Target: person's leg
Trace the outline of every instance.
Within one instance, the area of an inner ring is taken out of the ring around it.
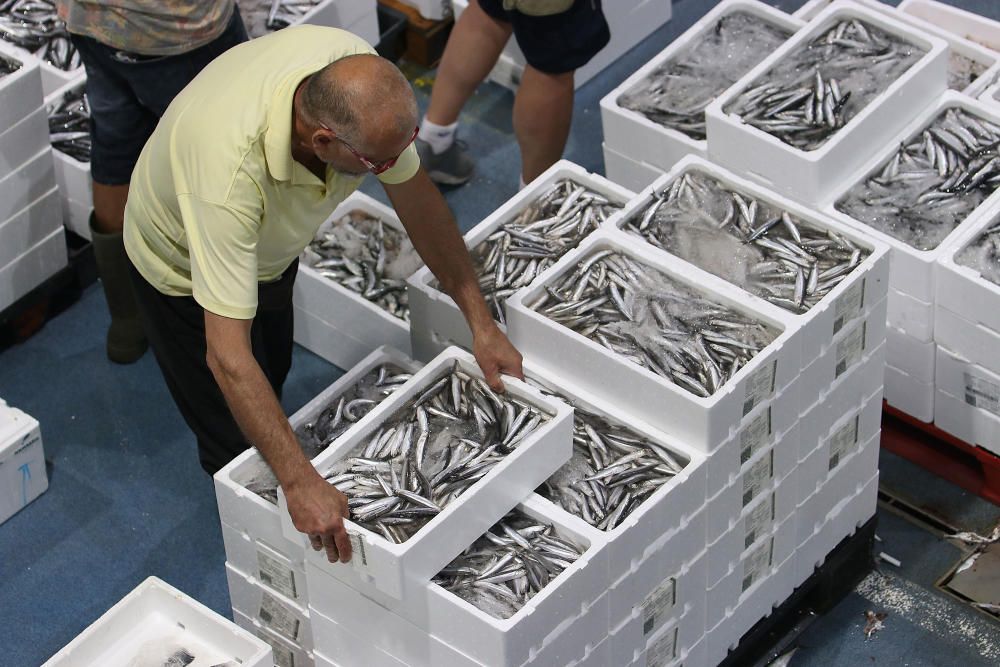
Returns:
[[[522,169],[521,178],[526,185],[562,157],[572,120],[574,96],[574,72],[552,74],[540,71],[526,64],[515,99],[513,111],[513,127],[521,152]]]

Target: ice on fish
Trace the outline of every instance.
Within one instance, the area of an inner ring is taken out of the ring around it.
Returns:
[[[983,232],[975,240],[960,251],[955,258],[956,263],[971,268],[979,273],[982,278],[1000,286],[1000,223],[995,222]]]
[[[64,22],[58,18],[56,3],[51,0],[0,0],[0,38],[32,53],[38,58],[59,69],[67,71],[79,68],[82,64],[79,54],[72,43]]]

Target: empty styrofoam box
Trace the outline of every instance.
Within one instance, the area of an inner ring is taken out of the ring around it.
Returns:
[[[609,147],[606,143],[602,143],[605,176],[610,180],[634,191],[638,191],[646,187],[662,175],[663,171],[643,162],[637,161]]]
[[[838,386],[805,412],[799,422],[800,430],[800,446],[798,459],[801,463],[823,442],[837,421],[846,415],[854,413],[862,402],[883,394],[886,346],[882,345],[876,354],[870,356],[865,364],[860,364],[838,381]],[[866,432],[861,432],[861,438],[870,434]]]
[[[966,39],[982,45],[1000,53],[1000,22],[985,17],[935,0],[903,0],[897,8],[899,12],[913,16]]]
[[[354,550],[351,564],[328,564],[331,576],[354,571],[380,591],[395,597],[403,597],[405,586],[423,584],[568,460],[571,454],[572,409],[564,403],[548,398],[533,388],[513,378],[505,378],[505,389],[510,395],[546,414],[550,418],[523,439],[515,450],[402,544],[395,544],[349,520],[344,521]],[[482,373],[472,355],[458,348],[449,348],[417,373],[398,390],[369,412],[364,421],[341,436],[312,462],[320,472],[349,454],[375,432],[383,420],[393,416],[455,365],[469,376],[482,378]],[[288,515],[283,490],[279,488],[278,499],[283,530],[288,540],[300,540],[305,550],[305,537],[297,531]]]
[[[52,149],[45,147],[17,169],[0,179],[0,221],[6,220],[42,197],[56,186],[53,153]]]
[[[985,231],[1000,222],[1000,200],[998,203],[984,209],[961,234],[954,235],[947,245],[936,265],[934,303],[965,320],[992,331],[1000,332],[1000,286],[982,276],[979,270],[956,261],[958,256],[979,239]]]
[[[15,71],[0,78],[0,99],[4,100],[0,113],[0,128],[14,128],[18,123],[39,110],[42,106],[44,98],[39,60],[26,52],[0,40],[0,58],[8,64],[20,65]],[[0,173],[4,173],[4,169],[0,165]]]
[[[452,13],[451,3],[447,0],[400,0],[401,3],[417,9],[422,17],[428,19],[438,21],[450,17]]]
[[[602,229],[588,236],[578,248],[568,253],[541,276],[541,280],[518,292],[508,300],[508,328],[511,341],[529,358],[603,399],[629,406],[628,411],[653,426],[674,434],[692,447],[707,452],[724,443],[757,405],[770,402],[776,411],[798,411],[792,401],[780,401],[779,394],[797,377],[801,363],[798,328],[790,316],[765,302],[750,303],[745,293],[718,278],[618,231]],[[570,330],[529,307],[545,290],[588,257],[605,250],[621,253],[650,268],[661,272],[711,301],[740,312],[776,330],[779,335],[712,396],[702,398],[605,348],[598,343]]]
[[[451,297],[433,285],[436,280],[429,268],[423,266],[407,280],[407,289],[411,315],[411,332],[415,357],[427,361],[430,357],[421,356],[421,350],[440,352],[435,347],[455,345],[472,350],[472,336],[465,318]],[[546,192],[558,182],[568,180],[597,193],[616,205],[624,205],[634,193],[567,160],[560,160],[515,195],[466,234],[464,240],[470,252],[495,232],[500,226],[513,220],[532,205]],[[435,341],[434,345],[428,347],[427,339]],[[537,276],[532,284],[539,284]]]
[[[408,323],[351,290],[322,276],[319,272],[308,265],[309,259],[316,256],[307,248],[303,253],[293,293],[293,305],[303,312],[328,324],[351,339],[368,343],[366,354],[378,346],[386,344],[408,353],[410,348]],[[405,235],[405,230],[392,210],[362,192],[354,192],[343,201],[317,230],[316,235],[322,235],[332,227],[337,220],[355,210],[359,210],[383,221],[386,226],[399,231]],[[358,358],[345,358],[331,361],[342,368],[347,368],[357,362]]]
[[[961,357],[994,373],[1000,373],[1000,333],[981,324],[967,320],[941,305],[935,307],[935,340],[936,344],[949,350]]]
[[[200,664],[211,665],[233,661],[245,667],[270,667],[274,663],[271,650],[266,644],[185,594],[155,577],[150,576],[45,663],[43,667],[76,667],[136,664],[134,660],[161,664],[178,649],[186,649]]]
[[[1000,417],[993,411],[977,407],[979,398],[976,394],[956,397],[939,389],[935,391],[934,406],[934,423],[936,427],[968,444],[981,447],[1000,456]]]
[[[309,600],[304,561],[304,553],[300,550],[296,553],[287,553],[287,546],[280,551],[264,542],[253,538],[246,531],[235,528],[226,523],[222,523],[222,533],[227,562],[242,573],[252,578],[266,588],[303,606],[307,605]]]
[[[887,330],[886,342],[887,346],[886,363],[890,366],[906,372],[909,376],[922,383],[933,383],[935,378],[934,370],[935,350],[935,341],[922,342],[890,326]]]
[[[802,22],[775,8],[755,0],[724,0],[707,13],[689,29],[672,41],[668,47],[651,59],[622,83],[601,99],[600,106],[605,149],[605,159],[608,176],[614,180],[608,156],[609,148],[622,158],[663,170],[671,169],[679,160],[690,153],[707,159],[708,147],[706,140],[697,140],[684,133],[655,122],[642,114],[618,105],[619,98],[644,81],[656,71],[685,53],[715,28],[719,20],[728,15],[739,13],[751,15],[774,27],[785,30],[791,35],[803,26]],[[732,72],[735,79],[747,72]]]
[[[0,267],[4,267],[14,262],[27,251],[45,239],[53,232],[62,229],[62,218],[58,191],[54,187],[39,198],[6,220],[0,222]]]
[[[253,578],[226,562],[226,572],[231,604],[233,609],[253,619],[258,623],[309,652],[314,648],[312,629],[307,608],[291,599],[274,592]]]
[[[811,205],[825,201],[835,188],[854,177],[867,158],[890,139],[896,128],[910,121],[945,90],[948,49],[946,42],[916,29],[888,15],[845,1],[827,8],[709,106],[706,111],[709,158],[733,170],[743,173],[785,195]],[[925,54],[817,149],[809,151],[796,148],[749,124],[725,109],[745,91],[755,85],[775,65],[828,30],[838,22],[858,18],[924,50]]]
[[[785,311],[799,323],[801,330],[803,368],[838,340],[838,335],[856,319],[867,317],[873,306],[884,300],[888,289],[889,277],[889,246],[857,232],[855,228],[837,222],[825,215],[751,182],[721,167],[696,156],[688,156],[680,161],[676,166],[631,200],[620,213],[607,222],[607,226],[624,230],[624,224],[642,214],[660,193],[666,191],[678,180],[688,175],[696,175],[718,181],[730,190],[738,192],[780,210],[786,211],[802,224],[816,230],[836,233],[860,249],[866,250],[869,254],[807,313],[800,315]]]
[[[925,301],[890,287],[887,308],[887,322],[890,327],[916,341],[923,342],[934,342],[934,318],[933,313],[934,305],[933,300]]]
[[[929,383],[920,382],[902,370],[886,364],[884,383],[884,399],[889,406],[902,412],[920,421],[930,423],[933,419],[934,392],[935,386],[933,382]]]
[[[982,445],[994,453],[1000,449],[1000,431],[978,435],[985,425],[995,426],[1000,418],[1000,374],[976,364],[941,346],[938,346],[935,385],[937,390],[953,397],[958,397],[976,412],[985,413],[982,417],[976,415],[962,432],[966,435],[971,433],[977,436],[967,442]],[[975,412],[969,411],[966,415],[973,416]],[[939,412],[935,407],[935,415]]]
[[[0,398],[0,481],[0,524],[34,500],[48,488],[48,483],[44,451],[38,421],[20,410],[6,405]]]
[[[65,233],[61,225],[39,242],[24,252],[14,261],[0,268],[0,312],[65,267],[68,262]]]
[[[47,118],[44,107],[40,107],[12,126],[0,127],[0,177],[5,177],[21,168],[49,144]]]
[[[92,205],[88,205],[68,200],[64,198],[60,197],[60,202],[62,209],[63,223],[67,230],[76,234],[90,241],[92,237],[90,226],[90,216],[93,209]]]
[[[729,485],[747,468],[751,460],[759,453],[771,447],[780,447],[794,452],[798,447],[797,420],[788,423],[780,424],[775,422],[772,404],[765,404],[756,408],[739,431],[706,458],[707,476],[707,498]],[[783,400],[794,400],[794,392],[787,392],[781,396]]]
[[[251,634],[270,647],[273,655],[273,666],[278,667],[313,667],[315,663],[312,653],[294,642],[289,641],[269,628],[265,627],[255,619],[234,609],[233,615],[234,621],[238,627]]]

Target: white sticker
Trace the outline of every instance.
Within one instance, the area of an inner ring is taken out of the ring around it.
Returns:
[[[354,569],[367,571],[368,562],[366,554],[365,543],[363,537],[360,533],[348,533],[352,549],[352,555],[351,562]]]
[[[741,466],[749,460],[769,443],[771,432],[771,409],[769,405],[763,412],[752,420],[740,433],[740,462]]]
[[[257,636],[272,648],[273,656],[273,664],[277,667],[295,667],[295,655],[291,649],[283,645],[270,633],[262,629],[257,631]]]
[[[984,378],[976,377],[965,371],[964,375],[965,383],[965,400],[968,405],[986,410],[1000,417],[1000,386],[993,382]]]
[[[668,577],[646,598],[643,604],[643,632],[646,637],[659,627],[667,614],[676,605],[676,578]]]
[[[279,560],[258,549],[257,554],[259,580],[276,591],[294,599],[298,597],[294,571],[290,567]]]
[[[838,333],[846,323],[858,316],[864,307],[865,282],[864,278],[844,291],[835,303],[834,310],[835,318],[833,326],[833,334]]]
[[[743,475],[743,489],[742,506],[745,507],[761,492],[773,475],[773,449],[765,454],[762,458],[747,470]]]
[[[678,627],[674,628],[666,632],[647,649],[646,656],[646,663],[648,667],[662,667],[676,658],[676,650],[678,635]]]
[[[776,362],[771,362],[762,366],[759,370],[747,378],[745,386],[745,395],[743,407],[743,416],[745,416],[766,398],[773,393],[776,371]]]
[[[856,416],[838,429],[829,439],[829,454],[828,471],[831,471],[839,465],[842,460],[846,458],[856,446],[858,439],[859,415],[854,415]]]
[[[773,523],[775,515],[775,494],[772,493],[769,498],[763,501],[751,510],[744,520],[744,550],[750,547],[761,535],[765,534]]]
[[[836,351],[836,363],[835,378],[838,378],[862,358],[863,352],[865,348],[867,323],[864,322],[849,333],[837,344]]]
[[[773,537],[757,547],[746,556],[744,560],[744,575],[742,583],[742,591],[744,592],[752,586],[755,582],[759,580],[766,570],[771,564],[773,544]]]
[[[293,641],[299,641],[300,622],[295,613],[270,593],[263,592],[258,616],[264,626]]]

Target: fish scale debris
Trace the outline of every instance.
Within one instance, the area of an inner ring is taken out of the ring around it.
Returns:
[[[319,4],[322,0],[239,0],[238,4],[248,35],[252,38],[260,37],[274,31],[282,29],[299,21],[309,12]]]
[[[1000,286],[1000,222],[995,222],[983,231],[980,236],[958,253],[955,260],[958,264],[970,267],[978,271],[983,278]]]
[[[622,228],[656,246],[796,314],[805,313],[845,279],[871,252],[832,230],[821,230],[804,223],[784,210],[728,186],[710,175],[692,170],[675,180],[660,193],[655,193],[649,205],[623,222]]]
[[[82,64],[79,54],[72,43],[64,22],[58,18],[56,3],[50,0],[0,0],[0,38],[30,52],[45,62],[61,70],[68,71],[78,69]]]
[[[612,249],[594,252],[544,290],[545,294],[528,306],[536,311],[700,397],[711,396],[778,335],[776,330],[729,307],[710,301],[664,273]]]
[[[60,101],[47,108],[50,137],[52,147],[82,162],[89,162],[91,150],[90,117],[89,101],[84,91],[85,87],[81,86],[65,93]]]
[[[900,147],[896,153],[864,180],[855,186],[835,204],[837,210],[875,229],[923,251],[935,249],[977,207],[1000,186],[1000,126],[958,108],[946,108],[926,128]]]

